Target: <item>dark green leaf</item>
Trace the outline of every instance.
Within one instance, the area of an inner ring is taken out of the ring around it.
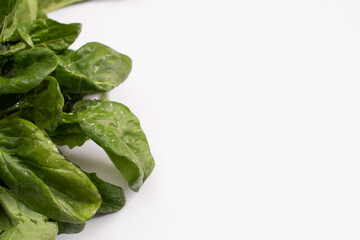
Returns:
[[[83,46],[77,51],[66,56],[65,61],[59,61],[59,65],[54,72],[53,75],[58,81],[62,89],[63,89],[70,93],[78,93],[105,92],[110,90],[117,86],[126,79],[130,72],[132,63],[130,58],[125,55],[121,54],[102,44],[93,42],[94,43],[89,43]]]
[[[76,223],[84,222],[93,216],[101,203],[101,198],[95,186],[80,169],[68,161],[60,153],[58,149],[44,133],[32,123],[23,119],[12,119],[5,121],[0,121],[0,154],[0,176],[6,184],[19,198],[23,202],[30,208],[35,211],[39,212],[55,220]]]
[[[97,177],[96,173],[86,173],[89,178],[94,184],[97,188],[102,198],[102,202],[100,207],[97,212],[100,213],[109,213],[113,212],[118,211],[125,205],[126,201],[124,192],[122,188],[104,181],[98,177]]]
[[[58,229],[56,222],[52,222],[45,216],[39,213],[33,211],[26,207],[23,203],[19,201],[13,193],[6,189],[0,186],[0,204],[2,208],[1,211],[1,228],[4,228],[5,231],[0,234],[0,239],[3,240],[55,240],[57,235]]]
[[[146,137],[140,126],[139,120],[127,107],[119,103],[107,101],[104,102],[96,100],[83,100],[74,105],[74,109],[78,112],[79,122],[81,127],[86,134],[100,146],[104,149],[106,153],[128,182],[131,189],[137,192],[143,183],[153,170],[154,166],[154,160],[151,154]]]
[[[22,116],[30,120],[34,121],[36,125],[49,131],[54,131],[61,121],[62,115],[62,109],[64,104],[64,100],[62,95],[58,84],[55,78],[51,77],[46,77],[38,86],[26,93],[22,99],[19,104],[23,107],[22,112]]]
[[[73,112],[73,105],[78,101],[82,99],[87,95],[83,93],[80,94],[68,93],[65,91],[63,91],[63,94],[65,98],[65,101],[63,109],[64,112]]]
[[[40,84],[41,81],[47,76],[56,68],[57,64],[57,58],[53,52],[45,48],[32,48],[34,49],[25,50],[15,54],[13,58],[7,59],[6,66],[4,63],[1,67],[2,73],[2,77],[0,77],[0,94],[21,93],[26,92]]]
[[[78,118],[76,113],[62,113],[62,120],[60,124],[55,130],[54,132],[50,132],[48,133],[54,143],[60,146],[67,145],[70,147],[68,148],[73,148],[76,146],[80,146],[84,144],[87,139],[88,141],[88,136],[84,133],[80,126],[78,122]]]
[[[59,229],[59,233],[57,234],[62,234],[64,233],[69,234],[73,234],[81,232],[85,227],[85,223],[81,223],[79,224],[75,223],[61,222],[57,222]]]
[[[10,15],[13,11],[14,8],[16,4],[16,0],[3,0],[1,1],[0,2],[0,26],[2,27],[5,20],[6,16]]]
[[[64,62],[63,64],[69,65],[71,62],[71,57],[75,52],[74,50],[68,49],[66,50],[60,54],[56,55]]]

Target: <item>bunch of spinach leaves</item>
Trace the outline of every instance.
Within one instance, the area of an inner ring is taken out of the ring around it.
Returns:
[[[1,0],[0,5],[0,239],[27,239],[46,240],[55,239],[58,233],[77,233],[83,229],[86,221],[98,213],[107,213],[120,210],[125,204],[124,192],[122,188],[103,181],[94,173],[86,173],[78,166],[70,162],[59,150],[57,146],[66,145],[70,147],[80,146],[90,139],[103,148],[115,166],[120,171],[132,190],[138,191],[154,168],[154,161],[145,135],[136,116],[125,105],[111,101],[86,99],[87,94],[106,93],[116,87],[125,80],[131,71],[132,61],[128,56],[119,53],[107,46],[94,42],[86,44],[76,51],[68,49],[80,33],[81,25],[77,23],[71,24],[63,24],[48,18],[44,13],[81,0]]]

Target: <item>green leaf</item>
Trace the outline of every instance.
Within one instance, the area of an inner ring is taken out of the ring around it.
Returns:
[[[104,181],[98,177],[97,177],[96,173],[86,173],[89,178],[94,184],[97,188],[102,198],[102,202],[100,207],[97,212],[98,213],[109,213],[113,212],[118,211],[125,205],[126,201],[124,192],[122,188]]]
[[[39,11],[38,10],[37,17],[37,18],[41,18],[44,19],[48,18],[46,14],[46,13]]]
[[[69,93],[65,91],[63,91],[63,94],[65,98],[65,102],[64,104],[63,111],[69,113],[73,112],[73,105],[78,101],[84,98],[87,94],[83,93],[78,94],[74,93]]]
[[[36,19],[38,11],[37,0],[18,0],[19,4],[18,8],[16,10],[17,23],[20,23],[30,21]]]
[[[78,118],[76,113],[62,113],[62,119],[60,125],[56,128],[54,132],[48,132],[48,134],[54,143],[60,146],[67,145],[70,147],[68,148],[73,148],[76,146],[80,146],[84,144],[88,139],[88,137],[83,131],[78,122]]]
[[[64,62],[63,64],[69,65],[71,63],[71,59],[72,55],[76,52],[74,50],[68,49],[66,50],[60,54],[56,55]]]
[[[48,18],[42,18],[31,21],[19,24],[17,28],[19,34],[14,34],[8,41],[18,41],[22,39],[26,42],[31,46],[31,42],[36,46],[43,46],[47,47],[53,51],[59,53],[65,50],[75,41],[79,34],[81,30],[81,24],[77,23],[67,24],[63,24]]]
[[[26,49],[26,44],[23,42],[18,42],[16,43],[12,43],[0,44],[0,58],[8,57],[13,55],[17,53],[22,50]]]
[[[0,120],[0,177],[6,184],[17,196],[20,200],[30,208],[51,218],[60,221],[79,223],[84,222],[91,218],[96,212],[101,203],[101,198],[95,186],[81,170],[65,158],[47,136],[40,129],[30,122],[23,119]]]
[[[0,21],[1,27],[0,38],[0,42],[4,42],[8,36],[10,36],[15,32],[17,24],[15,11],[19,5],[19,1],[15,0],[3,0],[1,1],[0,2]]]
[[[33,47],[34,47],[34,43],[33,43],[30,35],[26,32],[20,28],[17,28],[17,32],[19,36],[19,38],[21,38],[28,46]]]
[[[125,55],[121,54],[106,46],[96,42],[92,42],[85,45],[75,52],[68,52],[68,55],[63,59],[66,61],[59,61],[59,65],[54,72],[53,75],[58,81],[62,89],[70,93],[82,93],[105,92],[114,88],[124,81],[130,73],[132,63],[130,58]]]
[[[3,0],[0,6],[3,10],[0,10],[0,20],[1,26],[0,41],[1,43],[5,42],[15,33],[18,24],[23,22],[30,21],[35,19],[37,15],[37,0]]]
[[[86,1],[84,0],[38,0],[39,11],[40,10],[46,13],[47,13],[66,6],[77,2]]]
[[[3,231],[8,229],[12,227],[12,224],[10,219],[6,214],[3,208],[0,208],[0,232],[4,232]]]
[[[52,51],[45,48],[32,48],[34,49],[25,50],[15,54],[13,58],[8,59],[4,60],[2,66],[0,66],[1,70],[0,85],[0,94],[20,93],[24,93],[37,86],[47,76],[56,68],[57,64],[57,59],[55,55]]]
[[[6,17],[12,13],[17,1],[15,0],[3,0],[1,1],[0,2],[0,26],[2,27],[3,24]]]
[[[64,103],[64,99],[62,95],[58,84],[55,78],[51,77],[46,77],[38,86],[26,93],[20,102],[19,105],[23,107],[22,112],[22,117],[34,121],[36,125],[49,131],[54,131],[56,127],[60,124],[62,117],[62,110]]]
[[[78,233],[84,230],[85,226],[85,223],[75,223],[61,222],[57,222],[59,229],[59,233],[57,234],[62,234],[64,233],[69,234],[73,234]]]
[[[100,146],[103,148],[116,167],[117,167],[129,184],[130,188],[135,191],[138,191],[143,183],[151,173],[154,167],[154,160],[151,154],[145,134],[142,130],[138,118],[125,106],[116,102],[92,100],[83,100],[74,105],[74,109],[78,112],[79,122],[81,127],[86,134]]]
[[[52,222],[45,216],[39,213],[33,211],[26,207],[23,203],[19,201],[13,193],[6,189],[0,186],[0,204],[2,208],[1,214],[1,227],[4,231],[0,235],[0,240],[24,240],[22,239],[31,240],[55,240],[57,235],[58,229],[56,222]]]

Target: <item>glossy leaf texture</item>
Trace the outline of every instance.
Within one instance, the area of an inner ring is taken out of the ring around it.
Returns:
[[[83,100],[74,105],[74,109],[78,112],[79,122],[82,129],[90,138],[103,148],[114,164],[122,174],[129,184],[130,188],[137,192],[154,168],[154,160],[150,152],[149,146],[145,134],[142,130],[138,119],[125,105],[116,102],[93,100]]]
[[[17,198],[12,192],[0,186],[0,203],[1,207],[0,212],[0,229],[4,231],[0,235],[0,240],[55,240],[58,232],[58,227],[56,222],[50,221],[48,217],[44,216],[44,215],[33,211],[27,207],[20,201]]]
[[[100,43],[92,42],[85,45],[75,52],[68,51],[66,57],[63,57],[64,61],[59,60],[59,64],[53,74],[53,75],[58,81],[62,89],[70,93],[85,93],[104,92],[109,91],[117,86],[127,78],[131,70],[132,62],[128,56],[121,54],[110,48]]]
[[[16,194],[18,198],[30,208],[51,218],[60,221],[79,223],[87,221],[95,214],[101,203],[101,197],[93,183],[88,178],[80,169],[70,162],[60,153],[58,149],[44,133],[37,127],[29,121],[22,119],[16,119],[4,120],[0,120],[0,177],[12,191]]]
[[[0,81],[0,94],[20,93],[24,93],[30,90],[40,84],[43,79],[47,76],[56,68],[57,64],[57,59],[55,55],[51,50],[45,48],[41,48],[33,48],[28,50],[24,50],[14,55],[14,57],[2,60],[2,64],[0,67],[1,72]]]
[[[81,24],[77,23],[67,24],[63,24],[48,18],[46,19],[37,19],[32,21],[19,24],[17,28],[17,34],[15,34],[8,40],[13,41],[17,41],[24,40],[29,45],[33,44],[35,46],[44,46],[48,48],[57,53],[60,53],[65,50],[75,41],[79,34],[81,30]],[[31,39],[27,39],[28,36]]]
[[[97,177],[96,173],[86,173],[90,180],[94,183],[102,197],[102,201],[101,205],[98,210],[97,213],[109,213],[113,212],[118,211],[125,205],[126,201],[124,192],[122,188],[118,186],[109,183]]]

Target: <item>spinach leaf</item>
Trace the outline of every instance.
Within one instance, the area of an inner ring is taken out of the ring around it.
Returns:
[[[79,122],[81,127],[86,134],[100,146],[104,149],[107,154],[114,164],[122,174],[129,184],[130,188],[135,191],[138,191],[143,183],[151,173],[154,167],[154,160],[151,154],[146,137],[140,126],[139,120],[127,107],[117,102],[92,100],[82,100],[75,104],[74,109],[78,112]]]
[[[78,122],[78,118],[76,113],[64,113],[63,111],[62,115],[62,119],[60,125],[56,128],[54,132],[48,132],[48,134],[54,143],[60,146],[66,145],[70,148],[74,148],[76,146],[80,146],[84,144],[87,139],[88,141],[88,136],[84,133]]]
[[[122,188],[106,182],[98,177],[97,177],[96,173],[86,173],[89,178],[94,184],[97,188],[102,197],[102,201],[101,205],[97,211],[97,213],[108,213],[118,211],[125,205],[126,201],[123,189]]]
[[[19,103],[19,105],[23,107],[22,113],[22,117],[30,120],[34,120],[36,125],[49,131],[54,131],[61,121],[62,110],[64,103],[64,99],[62,95],[58,84],[55,78],[51,77],[46,77],[38,86],[26,93]]]
[[[20,28],[17,28],[17,33],[16,31],[14,35],[18,34],[19,36],[19,40],[22,39],[26,44],[27,45],[31,47],[32,49],[34,46],[34,45],[32,41],[31,36]],[[10,42],[11,40],[12,36],[9,40]]]
[[[40,10],[46,13],[66,6],[77,2],[86,1],[84,0],[38,0],[39,7],[39,11]]]
[[[2,0],[0,4],[0,21],[1,27],[0,38],[0,42],[5,42],[6,38],[14,33],[16,29],[16,24],[17,24],[15,15],[15,11],[18,6],[19,2],[20,1],[14,0]]]
[[[72,234],[81,232],[85,227],[85,223],[75,223],[61,222],[57,222],[59,229],[58,235],[59,234],[65,233],[68,234]]]
[[[107,46],[94,42],[86,44],[76,51],[68,49],[78,36],[81,29],[81,24],[63,24],[47,18],[46,13],[69,4],[86,0],[0,0],[0,7],[0,236],[0,240],[4,239],[55,240],[57,233],[77,233],[83,230],[86,222],[96,213],[108,213],[120,210],[125,205],[125,196],[122,188],[102,180],[94,173],[86,173],[62,155],[57,145],[80,146],[90,138],[103,148],[111,160],[124,177],[132,190],[138,191],[153,170],[155,164],[149,148],[147,140],[138,120],[127,107],[119,103],[109,101],[108,92],[126,80],[132,68],[132,60],[127,56],[119,53]],[[100,100],[82,100],[89,94],[97,93]]]
[[[73,93],[69,93],[65,91],[63,91],[63,94],[65,98],[65,102],[64,104],[63,111],[68,113],[73,112],[73,105],[78,101],[84,98],[87,94],[82,93],[80,94]]]
[[[17,2],[19,3],[18,7],[15,10],[17,24],[24,22],[30,21],[36,19],[38,10],[37,1],[38,0],[18,0]]]
[[[58,149],[44,133],[40,129],[30,122],[23,119],[0,120],[0,177],[13,192],[17,195],[20,200],[33,210],[59,221],[78,223],[84,222],[94,215],[101,203],[101,197],[93,184],[81,170],[67,160],[60,153]]]
[[[5,19],[11,14],[12,14],[14,8],[16,4],[16,0],[4,0],[0,1],[0,26],[2,30],[4,28],[6,24]]]
[[[22,50],[26,49],[26,44],[23,42],[15,42],[17,43],[12,43],[0,44],[0,58],[8,57],[13,55]]]
[[[56,68],[57,64],[57,58],[53,52],[45,48],[32,48],[34,49],[24,50],[14,55],[14,57],[10,59],[6,59],[6,62],[0,66],[1,70],[0,83],[0,94],[21,93],[26,92],[35,87],[47,76]]]
[[[0,208],[0,233],[12,227],[12,224],[10,219],[6,214],[3,208]]]
[[[62,52],[63,53],[56,55],[64,62],[63,64],[69,65],[71,62],[71,57],[75,52],[74,50],[68,49]]]
[[[19,34],[14,34],[8,41],[18,41],[23,40],[28,43],[28,46],[32,44],[36,46],[45,46],[57,53],[59,53],[65,50],[75,41],[79,34],[81,30],[81,24],[77,23],[67,24],[63,24],[53,20],[49,19],[45,19],[41,18],[32,21],[19,24],[17,28]]]
[[[49,221],[49,218],[39,213],[33,211],[26,207],[23,203],[19,201],[13,193],[6,189],[0,186],[0,204],[2,208],[1,211],[1,219],[0,224],[3,231],[0,235],[0,240],[20,240],[24,239],[29,240],[55,240],[57,235],[58,229],[56,222]]]
[[[65,57],[65,61],[59,61],[59,65],[54,72],[53,75],[58,81],[62,89],[70,93],[80,93],[105,92],[110,90],[117,86],[126,79],[130,72],[132,63],[130,58],[125,55],[121,54],[106,46],[95,42],[85,44],[85,45],[75,52],[71,53],[71,52]]]
[[[47,19],[48,18],[46,14],[46,13],[39,11],[38,10],[37,17],[39,20],[40,18],[43,19]]]
[[[30,21],[35,19],[37,15],[37,0],[2,0],[0,7],[3,8],[0,12],[1,29],[0,38],[0,42],[2,43],[7,41],[9,37],[11,37],[15,32],[18,24],[22,22]]]

